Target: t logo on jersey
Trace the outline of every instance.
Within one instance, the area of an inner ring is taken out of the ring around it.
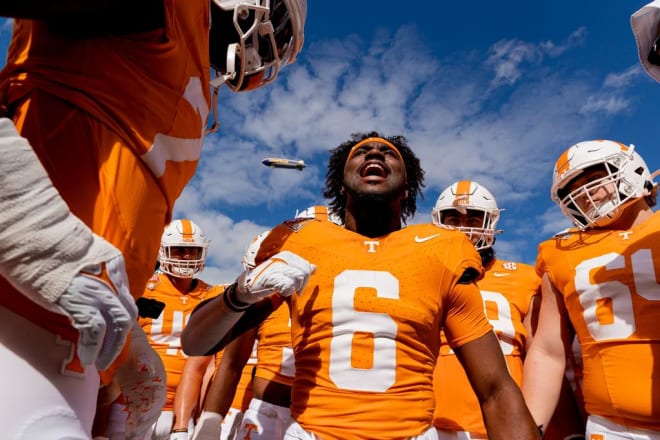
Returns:
[[[376,246],[379,246],[379,241],[364,241],[364,243],[367,247],[368,245],[368,253],[376,253]]]
[[[623,231],[625,232],[620,232],[619,235],[623,240],[629,240],[632,233],[632,231]]]

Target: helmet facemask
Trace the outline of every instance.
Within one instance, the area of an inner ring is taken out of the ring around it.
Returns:
[[[175,220],[165,227],[161,240],[161,246],[159,252],[159,262],[161,271],[178,278],[192,278],[204,269],[208,247],[208,243],[203,232],[200,227],[191,221],[186,219]]]
[[[461,209],[447,209],[435,211],[432,214],[434,223],[445,225],[453,225],[453,222],[447,221],[447,217],[452,214],[451,210],[458,214],[466,215],[472,218],[476,217],[476,213],[481,219],[481,226],[469,226],[457,225],[453,227],[465,234],[475,247],[477,251],[492,247],[495,241],[495,235],[502,231],[497,231],[495,227],[499,218],[499,211],[496,212],[473,208],[467,209]]]
[[[300,27],[304,26],[304,17],[298,16],[306,12],[306,2],[302,2],[304,7],[298,6],[298,1],[284,0],[255,0],[229,1],[214,0],[212,3],[210,39],[210,56],[211,64],[221,78],[220,83],[225,82],[233,91],[245,91],[254,89],[272,82],[277,76],[281,66],[293,63],[302,45],[302,31]],[[290,9],[297,7],[296,12]]]
[[[159,260],[160,262],[160,270],[175,277],[182,278],[192,278],[204,269],[207,249],[204,247],[194,245],[194,246],[181,244],[177,245],[167,245],[161,247]],[[192,255],[193,253],[196,255],[193,258],[182,256],[182,254]],[[184,248],[189,248],[185,251],[181,250]]]
[[[591,160],[584,160],[577,154],[573,167],[559,177],[555,174],[555,180],[552,198],[578,229],[585,229],[591,227],[603,227],[609,225],[618,219],[627,205],[636,200],[649,194],[647,182],[649,182],[649,172],[644,162],[631,146],[624,149],[618,148],[611,154],[598,156],[592,149],[588,154],[596,156]]]
[[[474,245],[476,250],[480,251],[492,247],[495,241],[495,235],[503,231],[496,229],[501,210],[497,206],[495,199],[490,192],[476,182],[466,181],[461,181],[450,186],[441,193],[432,212],[433,223],[439,225],[452,226],[466,235]],[[446,220],[452,215],[470,219],[481,218],[480,226],[465,226],[457,224],[458,220],[454,219],[450,221]]]

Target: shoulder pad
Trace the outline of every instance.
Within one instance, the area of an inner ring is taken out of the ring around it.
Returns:
[[[299,231],[303,226],[305,223],[316,220],[313,218],[292,218],[294,219],[290,219],[283,222],[282,225],[295,232]]]

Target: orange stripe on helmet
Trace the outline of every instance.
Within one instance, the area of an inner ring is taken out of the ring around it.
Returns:
[[[192,224],[189,220],[185,219],[182,219],[181,222],[182,227],[182,231],[181,231],[183,239],[185,242],[190,241],[194,241],[193,234],[193,228]]]
[[[472,182],[468,180],[457,181],[456,193],[454,203],[455,206],[469,205],[470,203],[471,188]]]
[[[565,173],[570,168],[569,152],[571,149],[570,147],[569,149],[565,150],[556,162],[555,167],[555,168],[557,175],[561,175]]]
[[[350,160],[357,150],[360,147],[368,143],[374,142],[384,144],[388,146],[394,150],[398,157],[401,162],[405,163],[401,154],[397,147],[387,140],[380,137],[370,137],[364,139],[360,141],[352,147],[348,154],[347,161]]]
[[[627,145],[623,144],[619,142],[615,142],[618,144],[619,144],[623,152],[628,152],[628,151],[630,147]]]

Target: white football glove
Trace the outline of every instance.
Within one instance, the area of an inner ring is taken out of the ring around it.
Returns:
[[[130,335],[128,357],[119,367],[116,372],[114,378],[121,389],[128,411],[128,415],[125,440],[143,440],[147,434],[152,432],[155,424],[159,419],[163,407],[166,402],[167,395],[166,391],[167,379],[163,363],[160,357],[149,344],[146,334],[137,322],[132,326]],[[171,428],[171,418],[167,431]]]
[[[100,371],[106,369],[121,352],[131,327],[137,318],[137,308],[128,288],[127,276],[123,256],[117,251],[116,255],[102,263],[85,266],[73,279],[71,283],[56,302],[71,318],[74,326],[80,333],[77,353],[83,365],[95,364]],[[96,235],[97,240],[104,240]],[[108,247],[112,244],[104,242]]]
[[[218,413],[207,411],[203,411],[200,416],[195,427],[192,438],[191,440],[217,440],[221,438],[223,416]]]
[[[251,304],[275,293],[288,297],[295,293],[299,294],[305,287],[311,274],[315,271],[316,266],[299,256],[289,251],[282,251],[252,269],[244,271],[237,279],[237,285],[235,290],[236,300],[246,304]]]

